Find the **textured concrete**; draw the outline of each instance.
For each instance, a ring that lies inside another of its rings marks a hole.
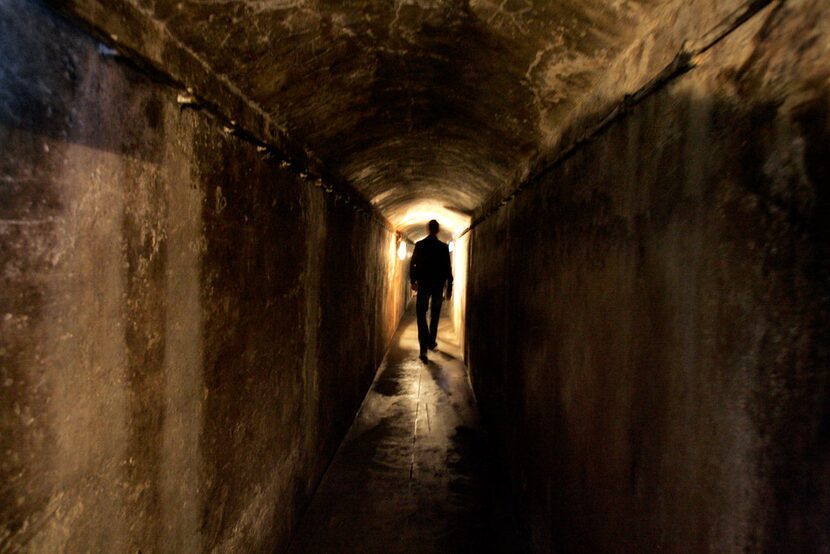
[[[826,551],[830,542],[830,410],[828,404],[830,105],[830,13],[827,0],[398,0],[387,2],[343,0],[53,0],[70,25],[35,1],[0,0],[0,449],[0,551],[267,551],[283,547],[366,391],[408,296],[394,230],[414,238],[433,216],[456,236],[472,220],[474,230],[456,241],[456,295],[449,309],[471,367],[481,406],[512,474],[513,497],[537,551]]]
[[[650,0],[564,0],[555,2],[522,0],[396,0],[387,2],[339,0],[321,2],[242,0],[215,2],[167,0],[74,0],[63,4],[119,43],[173,72],[199,94],[212,95],[241,121],[256,127],[265,115],[279,131],[321,161],[330,172],[353,185],[384,212],[393,224],[408,231],[419,230],[425,220],[408,221],[412,210],[429,210],[448,218],[468,215],[495,188],[521,174],[537,152],[552,142],[561,123],[619,53],[636,37],[635,32],[658,3]],[[710,2],[723,11],[738,1]],[[246,117],[242,112],[255,112],[257,117]]]
[[[669,552],[825,552],[830,544],[830,411],[827,370],[830,353],[830,201],[827,186],[830,169],[830,12],[825,1],[773,4],[697,59],[698,67],[659,90],[549,170],[472,231],[467,322],[468,363],[485,422],[490,425],[512,470],[513,488],[521,500],[535,551]],[[651,63],[643,49],[641,67]]]
[[[35,2],[0,1],[0,283],[0,552],[127,552],[270,551],[283,546],[362,400],[403,310],[405,264],[396,258],[396,237],[319,187],[263,157],[256,147],[226,132],[204,112],[179,109],[176,90],[157,84]]]
[[[437,352],[430,352],[427,364],[420,361],[414,310],[409,309],[355,421],[326,474],[292,543],[291,552],[298,554],[330,552],[347,553],[415,553],[522,552],[525,547],[514,532],[499,495],[502,491],[479,420],[477,408],[449,317],[441,318]]]

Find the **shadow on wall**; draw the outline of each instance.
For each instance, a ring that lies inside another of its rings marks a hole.
[[[830,66],[815,53],[828,46],[826,7],[814,4],[783,9],[748,42],[719,45],[697,69],[651,96],[473,230],[468,294],[467,337],[468,359],[479,403],[512,469],[512,479],[537,551],[747,551],[824,551],[830,544],[830,399],[827,367],[830,362],[830,203]]]

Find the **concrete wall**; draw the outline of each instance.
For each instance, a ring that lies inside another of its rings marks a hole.
[[[0,552],[253,552],[281,549],[359,405],[403,310],[405,268],[395,255],[395,236],[275,162],[265,161],[253,145],[227,133],[204,112],[178,109],[175,90],[149,80],[37,3],[2,0],[0,8],[0,286]]]
[[[527,515],[534,551],[635,552],[825,551],[830,543],[830,395],[828,389],[830,330],[830,14],[825,1],[775,3],[697,59],[698,67],[654,93],[473,229],[467,311],[468,358],[479,403],[509,465],[518,504]]]
[[[467,300],[467,283],[469,268],[469,234],[465,234],[454,241],[454,249],[452,255],[452,263],[454,280],[453,287],[453,295],[451,305],[451,317],[459,346],[463,349],[466,341],[465,335],[466,325],[465,321],[467,310],[466,304]]]

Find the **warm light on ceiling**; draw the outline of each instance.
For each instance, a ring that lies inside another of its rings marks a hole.
[[[455,236],[468,226],[470,221],[469,217],[435,203],[425,201],[409,206],[405,213],[394,220],[394,225],[408,234],[409,238],[413,240],[419,240],[427,235],[426,225],[428,221],[434,219],[438,221],[444,233]]]
[[[400,260],[404,260],[406,258],[407,254],[407,247],[405,242],[401,241],[401,242],[398,248],[398,256]]]

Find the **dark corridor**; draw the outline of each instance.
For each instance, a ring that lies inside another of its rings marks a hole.
[[[413,306],[409,307],[355,421],[323,479],[292,542],[291,552],[427,552],[527,552],[513,517],[506,508],[505,486],[480,421],[455,333],[448,317],[441,320],[438,349],[426,364],[418,360],[418,341]]]
[[[830,553],[830,3],[817,0],[0,0],[0,553],[521,552]],[[408,272],[414,248],[433,219],[439,222],[455,279],[438,343],[426,366],[417,360]]]

